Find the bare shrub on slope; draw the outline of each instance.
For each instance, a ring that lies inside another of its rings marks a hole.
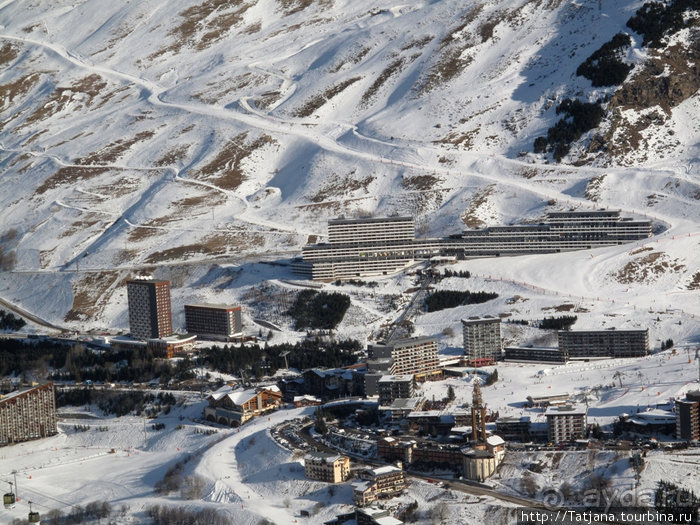
[[[75,163],[81,165],[99,165],[113,163],[134,145],[138,143],[149,139],[155,135],[155,131],[142,131],[130,138],[126,139],[119,139],[108,144],[99,150],[87,156],[77,160]]]
[[[35,72],[21,77],[14,81],[0,85],[0,110],[6,109],[12,106],[15,99],[19,96],[25,94],[34,87],[41,77],[41,72]],[[0,124],[0,129],[2,129],[2,124]]]
[[[370,175],[360,178],[355,177],[356,170],[354,170],[347,175],[342,176],[335,174],[331,175],[318,190],[314,195],[309,197],[310,201],[316,203],[322,202],[334,197],[340,197],[361,189],[368,194],[368,187],[376,178]]]
[[[473,58],[468,56],[462,56],[465,51],[474,45],[472,36],[466,32],[466,27],[474,22],[483,9],[483,5],[479,4],[468,11],[462,16],[459,25],[449,31],[442,39],[440,45],[440,55],[423,80],[418,90],[418,95],[425,95],[442,84],[448,82],[457,76],[472,62]]]
[[[408,190],[431,190],[436,189],[439,184],[444,181],[443,179],[433,175],[417,175],[415,176],[402,178],[401,183],[402,187]]]
[[[461,218],[462,222],[469,228],[478,228],[483,227],[484,223],[478,216],[479,209],[487,203],[489,196],[493,194],[495,190],[495,185],[492,184],[481,189],[475,193],[471,200],[469,205],[462,215]]]
[[[629,262],[613,276],[621,283],[628,284],[639,282],[650,282],[655,280],[664,273],[671,272],[681,272],[687,267],[676,259],[671,260],[667,254],[660,252],[653,252]]]
[[[331,99],[343,91],[348,87],[361,79],[361,77],[357,76],[342,81],[330,87],[323,92],[312,97],[298,109],[292,113],[294,117],[307,117],[313,114],[318,109]]]
[[[146,263],[158,263],[166,261],[179,260],[185,260],[197,257],[209,256],[207,257],[225,255],[229,253],[238,253],[247,249],[252,251],[263,245],[264,239],[262,235],[253,233],[239,232],[216,232],[201,239],[201,241],[195,244],[179,246],[156,252],[151,253],[145,260]]]
[[[84,321],[88,319],[97,317],[106,304],[108,297],[104,294],[109,288],[114,286],[120,278],[118,272],[112,272],[105,271],[92,273],[81,274],[81,277],[72,283],[73,293],[73,304],[70,310],[65,315],[65,321]]]
[[[63,185],[70,185],[80,181],[91,179],[109,171],[109,168],[97,167],[82,167],[69,166],[61,168],[39,186],[35,191],[35,195],[41,195],[47,191]]]
[[[210,180],[219,187],[226,190],[235,190],[247,178],[242,165],[245,159],[249,157],[257,150],[269,145],[278,143],[271,137],[264,134],[251,141],[246,141],[249,132],[244,132],[237,135],[226,144],[211,161],[194,173],[195,177]]]
[[[178,53],[183,47],[195,47],[199,50],[204,50],[225,36],[228,31],[243,20],[243,15],[253,4],[243,2],[239,0],[206,0],[200,4],[188,8],[179,13],[181,20],[179,24],[170,31],[170,35],[175,38],[174,42],[151,55],[148,59],[153,59],[168,52]]]
[[[14,45],[10,43],[4,43],[0,49],[0,65],[4,65],[12,61],[17,57],[19,53],[19,49]]]
[[[592,144],[590,150],[594,148],[597,150],[608,149],[614,157],[620,157],[636,151],[650,149],[642,133],[648,128],[659,127],[665,123],[664,115],[669,118],[673,109],[689,98],[695,96],[700,89],[700,30],[694,29],[691,33],[690,41],[686,44],[679,43],[658,51],[651,51],[649,59],[612,97],[608,106],[609,113],[612,114],[612,124],[600,143]],[[662,142],[657,146],[661,149],[668,147]],[[650,111],[658,107],[662,111]],[[634,115],[631,119],[628,114]]]

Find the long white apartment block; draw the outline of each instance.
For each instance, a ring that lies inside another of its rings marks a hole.
[[[619,211],[609,210],[552,212],[540,224],[526,224],[490,227],[478,230],[467,230],[449,237],[416,239],[414,222],[411,217],[401,217],[330,220],[328,226],[328,242],[308,245],[303,248],[301,259],[292,261],[293,270],[305,277],[320,281],[392,274],[417,261],[440,255],[461,258],[562,252],[622,244],[650,237],[652,233],[652,221],[637,221],[621,217]]]

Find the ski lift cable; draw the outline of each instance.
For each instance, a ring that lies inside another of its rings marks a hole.
[[[66,502],[33,489],[23,486],[22,491],[32,493],[41,497],[55,501],[62,504],[62,505],[74,508],[79,508],[80,506]],[[32,499],[32,504],[36,506],[42,507],[48,510],[52,509],[33,500]],[[14,489],[16,495],[18,492],[16,486]],[[10,483],[4,479],[2,480],[6,483]],[[22,501],[19,498],[18,501]]]

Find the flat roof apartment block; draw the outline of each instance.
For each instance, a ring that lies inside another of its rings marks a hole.
[[[327,281],[344,278],[391,274],[403,268],[414,260],[413,244],[415,236],[414,223],[412,217],[390,217],[392,218],[336,219],[328,222],[328,243],[309,245],[305,246],[302,251],[303,262],[296,262],[292,265],[295,271],[306,275],[314,280]]]
[[[548,438],[551,443],[562,443],[584,438],[585,436],[587,424],[587,408],[578,406],[568,405],[551,407],[546,410],[545,415],[547,419]]]
[[[384,218],[342,219],[336,219],[328,221],[328,240],[330,244],[359,244],[379,242],[412,241],[415,236],[415,229],[413,217],[389,217]]]
[[[415,260],[422,260],[437,256],[453,256],[459,258],[558,252],[593,248],[620,244],[650,237],[652,233],[651,221],[635,221],[621,217],[619,211],[609,210],[550,212],[541,223],[498,226],[475,230],[468,230],[442,238],[415,238],[413,218],[408,217],[354,219],[335,219],[328,222],[328,242],[308,245],[303,248],[301,260],[293,260],[292,267],[295,272],[313,280],[326,281],[345,278],[380,275],[396,272]]]
[[[504,361],[523,362],[556,363],[563,364],[567,362],[568,358],[558,347],[541,347],[530,346],[526,347],[507,347],[503,350],[505,354]]]
[[[649,338],[648,329],[642,330],[604,330],[582,331],[558,331],[558,345],[561,352],[569,359],[604,358],[617,358],[640,357],[646,356],[649,352]]]
[[[353,492],[353,500],[356,505],[363,506],[373,502],[382,497],[392,497],[402,492],[406,486],[405,474],[401,468],[391,465],[370,469],[361,472],[359,477],[364,481],[357,481],[352,484]]]
[[[331,483],[339,483],[348,479],[350,472],[350,461],[348,457],[337,454],[322,452],[311,452],[304,457],[305,469],[305,475],[307,479],[311,479],[323,481]]]
[[[140,339],[162,338],[173,334],[169,281],[145,280],[127,280],[127,291],[130,329],[132,337]]]
[[[185,306],[186,329],[188,333],[195,334],[202,338],[206,338],[226,340],[242,332],[241,307],[228,305],[216,304],[189,304]]]
[[[502,350],[502,344],[500,328],[500,318],[486,317],[478,318],[462,319],[463,331],[463,341],[466,359],[469,366],[479,367],[494,364],[496,360],[500,358]]]
[[[420,378],[438,370],[439,366],[437,339],[432,337],[413,337],[415,338],[398,339],[390,343],[382,345],[368,345],[369,358],[373,360],[384,358],[390,358],[394,361],[390,366],[390,374],[397,375],[413,374]]]
[[[54,435],[57,433],[57,419],[54,388],[53,382],[20,391],[11,393],[0,397],[0,446]]]
[[[413,375],[407,374],[405,375],[387,375],[383,376],[379,379],[377,384],[379,397],[379,402],[380,406],[390,406],[396,399],[403,398],[412,398],[415,394],[415,380]]]

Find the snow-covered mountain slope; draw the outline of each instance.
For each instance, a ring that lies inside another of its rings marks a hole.
[[[0,250],[6,299],[30,306],[56,322],[93,320],[102,303],[117,302],[123,278],[138,269],[266,254],[286,258],[313,236],[324,236],[327,218],[358,213],[415,215],[420,234],[445,235],[465,228],[535,219],[550,209],[608,207],[636,216],[648,216],[678,235],[698,231],[698,96],[686,93],[697,79],[696,28],[676,32],[659,51],[642,45],[643,39],[624,25],[643,2],[502,0],[415,2],[320,0],[146,0],[141,2],[6,0],[0,3]],[[533,141],[557,121],[556,107],[567,96],[585,101],[611,100],[600,128],[584,134],[559,164],[548,154],[533,154]],[[595,88],[575,70],[594,51],[622,30],[633,38],[624,60],[633,65],[627,92],[615,94],[617,87]],[[655,76],[689,77],[681,95],[644,109],[633,86],[650,78],[649,64],[666,69]],[[698,242],[692,238],[677,251],[689,254],[677,282],[692,282],[697,268]],[[632,261],[619,258],[619,271]],[[178,287],[194,283],[185,277]]]

